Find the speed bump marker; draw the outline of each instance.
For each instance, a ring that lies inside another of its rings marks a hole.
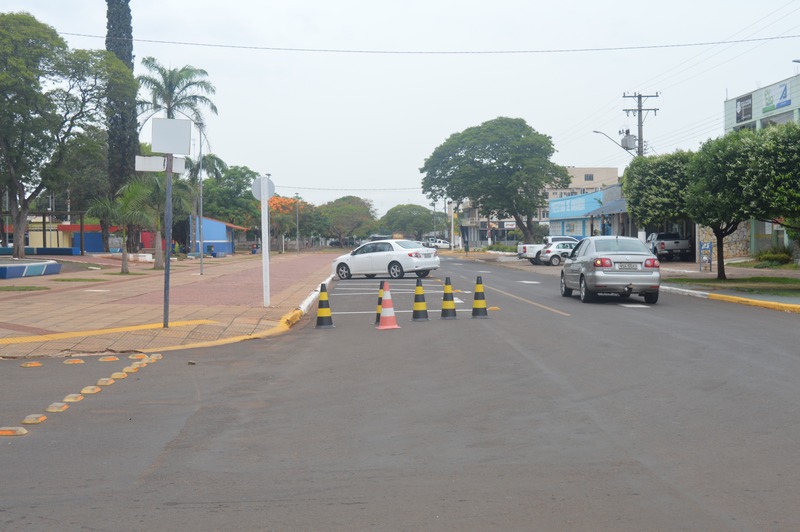
[[[42,422],[47,419],[47,416],[40,414],[32,414],[25,417],[22,422],[24,424],[38,424]]]
[[[28,432],[25,428],[21,427],[0,427],[0,436],[19,436],[28,434]]]
[[[154,353],[149,356],[150,359],[155,360],[160,360],[163,358],[162,354],[158,353]]]
[[[45,412],[54,413],[63,412],[69,408],[69,405],[63,402],[54,402],[46,408]]]
[[[143,353],[139,353],[135,354],[132,354],[127,357],[130,359],[135,360],[139,360],[143,359],[147,357],[147,355]]]
[[[114,384],[115,380],[112,378],[100,378],[97,383],[97,386],[109,386]]]
[[[138,367],[128,366],[124,368],[123,367],[123,372],[128,373],[134,373],[138,372]]]
[[[104,356],[98,359],[102,362],[108,362],[117,361],[120,359],[116,356],[112,356],[114,355],[110,356]]]
[[[82,359],[76,358],[68,358],[63,361],[63,364],[72,365],[83,364],[86,362]]]
[[[90,395],[98,393],[102,390],[99,386],[86,386],[81,390],[81,394],[85,394]]]
[[[123,372],[115,372],[111,374],[111,378],[114,379],[122,379],[127,378],[127,373]]]
[[[142,368],[147,366],[147,363],[143,361],[137,361],[131,364],[131,366],[135,368]]]
[[[68,403],[73,403],[78,402],[84,399],[84,396],[80,394],[68,394],[68,395],[64,397],[63,402]]]
[[[25,362],[20,365],[20,366],[24,368],[39,367],[43,366],[42,362],[36,361],[31,361],[29,362]]]

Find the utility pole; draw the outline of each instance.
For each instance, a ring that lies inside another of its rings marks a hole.
[[[647,95],[643,95],[639,93],[635,93],[631,94],[623,93],[623,98],[635,98],[637,101],[637,107],[634,109],[624,109],[627,115],[632,112],[637,118],[638,127],[637,148],[637,156],[644,156],[643,120],[644,121],[644,112],[653,111],[655,116],[659,109],[653,108],[643,109],[643,103],[646,98],[659,97],[659,93],[657,91],[655,94]]]

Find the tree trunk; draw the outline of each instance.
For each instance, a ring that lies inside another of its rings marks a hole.
[[[129,251],[123,246],[122,253],[121,270],[121,274],[129,274]],[[125,238],[126,242],[128,240],[127,235]]]
[[[717,255],[717,270],[718,272],[717,279],[722,280],[726,280],[727,278],[725,272],[724,255],[723,250],[725,233],[722,229],[714,228],[713,232],[716,237]]]
[[[11,214],[14,226],[13,237],[13,258],[22,259],[26,258],[24,237],[27,221],[27,210],[18,208],[16,204],[11,204]]]
[[[160,231],[155,231],[155,258],[154,269],[164,269],[164,256],[162,248],[162,237]]]
[[[103,242],[103,250],[106,254],[110,251],[109,242],[110,235],[109,224],[108,220],[101,219],[100,221],[102,244]]]

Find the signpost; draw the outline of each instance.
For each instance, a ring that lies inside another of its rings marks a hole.
[[[262,278],[264,307],[269,307],[270,303],[269,268],[269,200],[274,194],[275,190],[274,183],[270,180],[271,175],[267,173],[265,177],[259,177],[254,180],[251,186],[252,195],[261,202],[261,224],[262,246]]]
[[[713,242],[700,242],[700,263],[699,267],[702,272],[705,264],[708,264],[710,272],[713,272]]]

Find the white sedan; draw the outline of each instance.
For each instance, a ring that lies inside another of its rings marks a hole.
[[[341,279],[348,279],[355,275],[365,275],[368,279],[380,274],[387,274],[394,279],[403,278],[406,272],[413,272],[420,278],[426,277],[431,271],[439,268],[440,260],[436,253],[436,249],[424,247],[419,243],[408,240],[393,240],[369,241],[347,254],[337,257],[332,264],[333,272]]]

